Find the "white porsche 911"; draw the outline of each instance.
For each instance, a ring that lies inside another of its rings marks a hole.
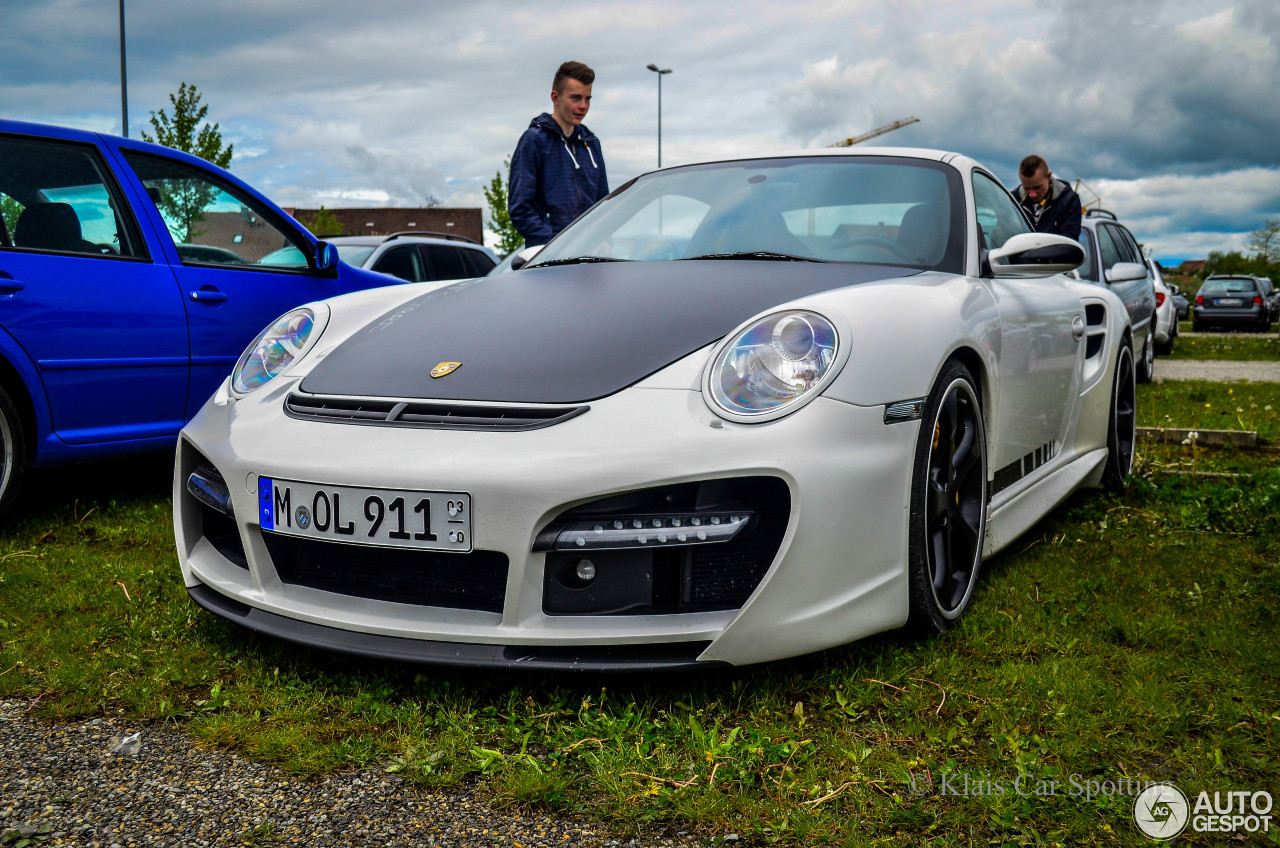
[[[244,353],[231,376],[181,434],[173,486],[176,539],[185,585],[201,607],[260,633],[356,655],[446,664],[612,670],[740,665],[800,655],[906,625],[928,632],[946,631],[971,604],[981,565],[1080,487],[1123,484],[1132,462],[1135,421],[1133,344],[1125,308],[1107,289],[1065,277],[1084,257],[1074,240],[1034,233],[1013,198],[989,172],[963,155],[883,147],[869,152],[818,151],[696,164],[651,172],[625,184],[553,240],[518,273],[467,281],[382,288],[309,304],[280,318]]]

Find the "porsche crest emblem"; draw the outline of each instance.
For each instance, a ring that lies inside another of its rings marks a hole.
[[[461,366],[462,362],[441,362],[431,369],[430,374],[431,378],[439,378],[447,375],[451,373]]]

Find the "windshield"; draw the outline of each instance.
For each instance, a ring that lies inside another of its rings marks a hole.
[[[1204,284],[1201,290],[1203,292],[1215,291],[1232,292],[1255,292],[1255,285],[1253,279],[1249,278],[1209,278]]]
[[[904,265],[961,273],[963,262],[963,197],[959,174],[953,167],[936,162],[894,157],[852,156],[756,160],[684,167],[642,176],[605,199],[551,242],[529,267],[589,257],[617,260],[650,261],[729,257],[764,258]]]
[[[377,246],[350,244],[336,244],[340,258],[347,263],[357,267],[361,267],[365,261],[372,253]]]

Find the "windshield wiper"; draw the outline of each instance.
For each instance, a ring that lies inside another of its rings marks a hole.
[[[528,266],[529,268],[540,267],[549,267],[553,266],[602,262],[609,262],[630,261],[611,257],[589,256],[579,256],[567,258],[557,259],[542,262],[536,262]]]
[[[681,261],[690,260],[746,259],[751,260],[784,261],[825,262],[829,261],[811,257],[768,251],[744,251],[742,252],[705,254],[685,258]]]

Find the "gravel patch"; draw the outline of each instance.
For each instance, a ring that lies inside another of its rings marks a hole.
[[[239,846],[408,846],[438,848],[477,846],[574,846],[656,846],[681,848],[708,844],[684,832],[638,839],[614,838],[595,821],[497,810],[473,793],[433,793],[378,771],[355,771],[307,779],[218,750],[200,748],[176,729],[160,726],[134,726],[99,718],[76,724],[51,724],[27,714],[25,703],[0,702],[0,834],[22,828],[49,829],[32,844],[92,848]],[[141,746],[135,755],[108,753],[111,742],[138,731]]]
[[[1280,382],[1280,362],[1252,360],[1246,361],[1182,360],[1165,359],[1157,357],[1154,364],[1154,377],[1155,381],[1168,380],[1206,380],[1220,382],[1227,382],[1244,380],[1255,382]]]

